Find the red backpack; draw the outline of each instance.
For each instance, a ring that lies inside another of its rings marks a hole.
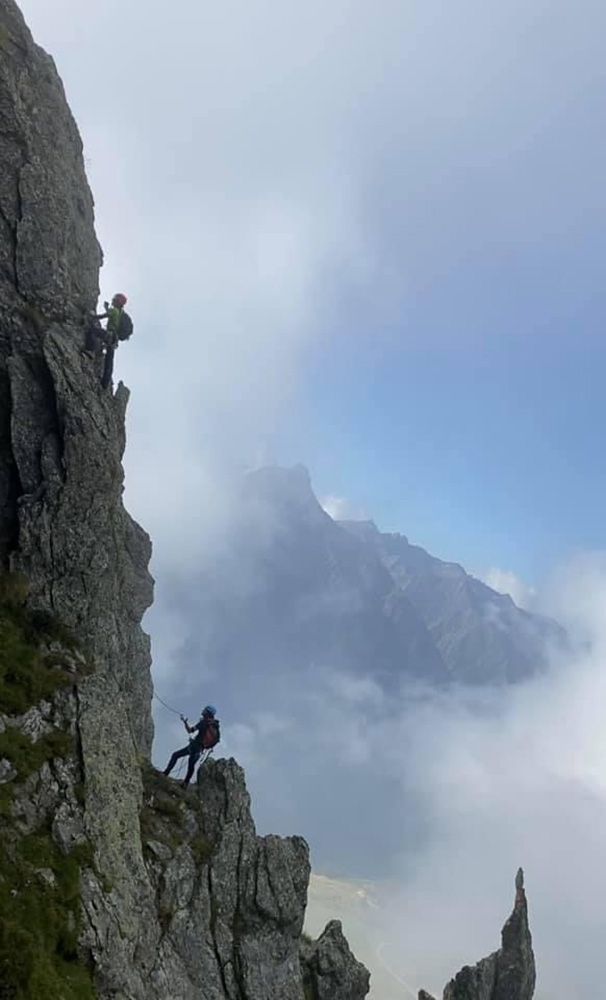
[[[202,736],[201,745],[205,750],[214,748],[220,741],[220,731],[219,720],[213,719],[208,722],[205,728]]]

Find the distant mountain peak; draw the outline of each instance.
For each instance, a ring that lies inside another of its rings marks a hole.
[[[288,467],[284,467],[276,465],[261,466],[246,473],[245,481],[250,484],[255,485],[259,484],[267,487],[280,488],[287,484],[292,488],[297,487],[312,492],[310,471],[301,463]]]
[[[467,573],[459,563],[442,561],[409,541],[406,535],[381,532],[374,520],[333,520],[314,496],[309,472],[303,465],[291,467],[268,466],[247,474],[243,487],[244,534],[239,537],[238,553],[250,548],[248,575],[262,594],[262,614],[272,620],[271,599],[280,605],[279,619],[268,632],[299,634],[302,618],[314,606],[313,640],[299,636],[297,648],[310,647],[313,661],[336,661],[341,669],[364,670],[394,679],[408,674],[434,681],[440,674],[465,683],[510,683],[542,670],[547,664],[550,644],[561,645],[566,636],[556,623],[519,609],[508,596],[501,595]],[[270,633],[263,651],[272,650]]]
[[[362,538],[380,534],[379,529],[374,520],[370,519],[340,519],[335,522],[353,534],[355,534]]]
[[[244,499],[255,499],[263,501],[273,507],[308,507],[324,513],[312,490],[311,479],[309,472],[305,466],[299,464],[288,468],[277,466],[264,466],[250,472],[244,477],[243,492]]]

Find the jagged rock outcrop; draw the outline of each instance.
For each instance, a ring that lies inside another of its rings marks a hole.
[[[365,966],[356,961],[343,934],[341,922],[334,920],[329,922],[325,929],[316,942],[303,944],[301,955],[306,993],[312,1000],[364,1000],[369,990],[370,976]]]
[[[257,1000],[304,1000],[304,984],[300,953],[309,874],[308,847],[301,838],[257,837],[242,770],[233,760],[208,761],[199,772],[196,785],[187,791],[146,764],[139,770],[143,791],[132,830],[123,795],[106,804],[94,830],[90,822],[90,783],[95,790],[98,761],[93,764],[80,754],[79,690],[92,666],[78,647],[52,619],[24,609],[21,602],[7,601],[0,592],[0,705],[0,838],[4,847],[0,859],[0,996],[37,1000],[41,996],[60,996],[65,1000]],[[319,941],[320,971],[341,992],[365,975],[339,934],[330,957],[328,944]],[[112,775],[115,787],[129,777],[123,768]],[[34,692],[43,696],[28,706]]]
[[[500,949],[473,967],[465,966],[445,988],[442,1000],[531,1000],[534,994],[536,975],[531,933],[529,928],[527,902],[524,887],[523,871],[519,869],[516,878],[516,893],[513,911],[502,929],[502,944]],[[421,989],[418,1000],[433,1000],[430,995]]]
[[[128,997],[163,997],[261,1000],[269,995],[301,1000],[301,981],[298,954],[309,875],[308,846],[299,838],[257,837],[250,814],[250,804],[241,768],[233,761],[210,762],[202,769],[196,789],[184,795],[175,783],[149,769],[146,774],[144,804],[141,816],[141,836],[151,897],[142,895],[149,922],[140,919],[136,937],[122,944],[108,970],[110,978],[99,995],[110,996],[119,989]],[[101,932],[112,924],[112,895],[105,900],[105,914],[99,914],[94,892],[90,897],[85,890],[84,902],[93,934],[89,943],[100,968],[108,967],[108,941]]]
[[[0,867],[0,996],[33,999],[45,994],[75,1000],[96,996],[100,1000],[266,1000],[267,996],[304,1000],[299,953],[309,877],[308,847],[301,838],[257,837],[241,768],[232,760],[210,761],[201,769],[196,786],[187,791],[146,765],[141,772],[144,790],[135,825],[125,838],[128,815],[108,804],[99,821],[100,836],[89,827],[87,785],[95,779],[95,767],[78,755],[79,731],[78,689],[89,666],[81,652],[45,636],[46,644],[37,662],[19,671],[24,651],[11,640],[16,674],[7,696],[5,658],[0,656],[0,704],[12,695],[20,701],[27,697],[27,676],[47,686],[47,697],[19,714],[0,713],[0,760],[4,765],[0,779],[0,836],[4,847]],[[0,625],[19,634],[19,623],[1,606]],[[113,776],[116,786],[126,775],[121,771]],[[110,859],[104,852],[109,844],[115,848]],[[27,959],[23,968],[17,946]],[[30,619],[22,635],[31,634]]]
[[[101,253],[94,232],[92,199],[84,173],[81,142],[52,59],[35,45],[14,0],[0,0],[0,841],[0,996],[36,1000],[42,996],[81,1000],[303,1000],[299,951],[309,872],[307,844],[298,838],[257,837],[241,770],[233,760],[208,764],[187,794],[148,766],[152,738],[150,652],[140,621],[152,598],[149,539],[122,505],[127,389],[102,392],[96,363],[82,352],[88,316],[96,304]]]

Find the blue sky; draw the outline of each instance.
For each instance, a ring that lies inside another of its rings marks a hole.
[[[401,530],[440,554],[478,568],[496,561],[535,581],[572,550],[604,547],[605,475],[601,448],[606,417],[603,261],[605,256],[604,134],[599,125],[606,80],[595,32],[604,21],[596,6],[582,4],[575,14],[555,3],[547,17],[518,21],[519,34],[484,79],[476,78],[471,89],[483,111],[436,135],[430,127],[414,151],[428,171],[414,173],[412,188],[406,181],[407,150],[398,145],[384,153],[387,177],[383,191],[373,190],[368,210],[395,267],[401,268],[402,296],[385,332],[365,302],[361,315],[344,301],[338,325],[311,363],[306,383],[308,423],[302,425],[300,451],[307,457],[319,490],[350,498],[354,508],[362,506],[387,530]],[[388,176],[402,167],[401,184]]]
[[[553,336],[496,339],[469,352],[446,348],[429,352],[395,350],[341,374],[339,357],[326,359],[326,368],[315,367],[308,386],[308,423],[300,434],[299,452],[312,469],[319,494],[335,493],[367,511],[386,530],[400,530],[438,553],[479,568],[495,561],[534,581],[571,550],[603,548],[606,475],[601,455],[606,413],[604,386],[606,351],[594,335],[592,319],[570,324],[570,337],[559,339],[554,317]],[[527,316],[512,304],[506,315],[512,326],[522,329]],[[439,302],[426,310],[440,316]],[[286,461],[288,441],[281,451]]]
[[[104,297],[118,287],[129,293],[138,336],[119,355],[118,371],[133,389],[127,459],[129,504],[155,538],[157,567],[174,562],[175,523],[188,524],[191,490],[203,499],[198,518],[211,535],[223,501],[216,483],[219,470],[266,460],[309,465],[317,494],[338,496],[388,530],[399,530],[437,554],[478,570],[495,564],[536,582],[571,550],[603,548],[606,345],[603,271],[606,254],[606,141],[602,124],[606,87],[602,42],[606,13],[598,2],[462,3],[338,0],[331,5],[260,2],[253,11],[239,0],[220,6],[183,0],[167,33],[165,6],[158,3],[58,0],[51,10],[27,0],[22,4],[39,41],[53,51],[83,135],[106,264],[101,278]],[[108,72],[102,39],[117,34],[113,54],[121,72]],[[159,468],[172,487],[169,495],[156,485]]]

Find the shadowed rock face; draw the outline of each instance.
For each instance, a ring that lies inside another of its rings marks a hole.
[[[302,946],[301,956],[305,985],[308,992],[315,1000],[364,1000],[369,990],[370,976],[365,967],[354,959],[343,933],[341,922],[333,919],[316,942]]]
[[[68,1000],[201,1000],[304,1000],[299,953],[309,874],[308,848],[301,838],[256,837],[243,774],[235,761],[208,762],[187,794],[148,766],[152,738],[149,642],[139,624],[152,599],[149,537],[125,512],[122,501],[127,389],[103,392],[95,361],[82,353],[87,317],[96,304],[101,253],[94,232],[92,199],[84,173],[81,142],[52,60],[34,44],[14,0],[0,0],[0,624],[13,646],[0,646],[0,873],[0,992],[8,997],[61,996]],[[51,929],[36,940],[22,923],[20,892],[27,890],[55,919],[56,942],[48,945]],[[28,943],[33,963],[14,961],[10,940]],[[347,982],[349,958],[339,941],[341,969]],[[46,860],[37,864],[31,844],[36,844]],[[71,870],[68,892],[57,880]],[[21,575],[27,578],[29,591],[20,591]],[[42,951],[43,960],[32,973],[34,959]]]
[[[112,689],[140,750],[149,754],[153,733],[149,708],[151,695],[149,643],[138,624],[152,600],[152,581],[147,568],[151,552],[149,538],[127,514],[122,505],[124,422],[128,393],[122,386],[115,397],[99,391],[98,372],[92,360],[81,354],[86,318],[96,303],[101,252],[94,233],[92,198],[84,172],[81,142],[52,59],[35,45],[13,0],[0,0],[0,565],[24,572],[30,581],[30,604],[56,614],[82,638],[98,661],[98,681],[90,683],[85,697],[94,702],[96,684]]]
[[[516,894],[513,912],[502,929],[502,948],[472,967],[465,966],[445,988],[442,1000],[533,1000],[536,976],[531,934],[529,929],[527,901],[524,889],[523,873],[520,868],[516,877]],[[428,994],[421,989],[418,1000],[433,1000]]]
[[[56,430],[57,415],[46,413],[46,424],[30,427],[38,440],[26,457],[19,445],[23,430],[11,442],[11,400],[7,359],[17,351],[22,362],[38,368],[36,382],[28,391],[33,404],[44,393],[45,365],[40,359],[39,328],[54,322],[77,321],[95,305],[101,252],[94,234],[92,198],[83,171],[81,142],[51,58],[34,45],[16,5],[10,0],[0,0],[0,457],[0,557],[5,561],[17,533],[16,499],[20,492],[41,479],[42,441]],[[17,471],[15,449],[21,452],[21,471]]]

